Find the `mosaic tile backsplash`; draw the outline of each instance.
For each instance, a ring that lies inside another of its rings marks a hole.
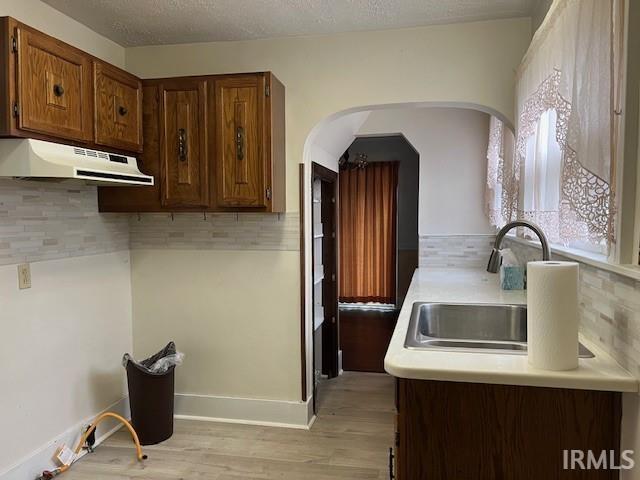
[[[254,213],[219,213],[211,214],[195,213],[167,214],[162,213],[135,215],[130,216],[130,224],[131,249],[198,249],[237,250],[275,250],[298,251],[300,242],[299,231],[299,217],[298,213],[276,214]]]
[[[98,213],[97,196],[96,187],[73,182],[49,182],[0,179],[0,265],[5,265],[115,252],[129,249],[129,236],[128,215]]]
[[[199,213],[127,215],[98,213],[97,187],[73,181],[58,182],[0,179],[0,265],[5,265],[108,253],[122,250],[152,248],[163,249],[278,250],[299,251],[299,213],[277,214],[248,213],[244,214],[227,213],[205,214]]]
[[[640,379],[640,282],[618,274],[580,263],[580,304],[581,322],[580,327],[582,334],[599,345],[636,377]],[[506,239],[505,245],[512,249],[520,261],[524,263],[528,261],[540,259],[540,250]],[[556,260],[567,260],[561,256],[553,255]]]
[[[457,268],[486,267],[495,239],[495,235],[463,235],[439,236],[421,236],[419,242],[419,267],[450,267]]]

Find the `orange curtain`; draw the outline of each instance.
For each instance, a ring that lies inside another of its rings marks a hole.
[[[339,243],[340,251],[339,296],[341,302],[366,302],[395,303],[396,287],[396,234],[398,162],[372,162],[364,168],[341,170],[339,175],[340,215]]]

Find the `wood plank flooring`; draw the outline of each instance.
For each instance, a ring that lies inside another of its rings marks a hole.
[[[86,456],[74,465],[63,477],[67,480],[102,480],[125,479],[168,480],[255,480],[276,479],[285,480],[388,479],[388,448],[393,444],[394,426],[394,383],[392,377],[382,374],[347,372],[337,379],[324,381],[320,388],[318,418],[310,431],[281,428],[180,420],[176,421],[174,437],[159,445],[144,447],[149,459],[138,464],[127,432],[119,431],[98,448],[95,453]]]

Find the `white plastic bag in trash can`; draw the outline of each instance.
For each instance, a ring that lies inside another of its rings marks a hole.
[[[175,342],[170,342],[163,350],[146,359],[139,362],[135,361],[128,353],[123,356],[122,365],[126,368],[128,362],[132,362],[150,373],[157,374],[165,373],[172,367],[181,365],[183,363],[184,353],[176,351]]]

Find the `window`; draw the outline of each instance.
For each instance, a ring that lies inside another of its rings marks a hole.
[[[519,217],[539,224],[552,243],[606,254],[615,239],[614,224],[614,192],[615,151],[612,139],[614,132],[614,108],[612,92],[618,89],[613,37],[614,25],[621,3],[617,0],[557,0],[552,6],[545,20],[536,33],[517,73],[517,127],[513,157],[503,153],[496,162],[491,136],[495,134],[493,119],[488,155],[487,208],[491,220],[498,226]],[[518,234],[526,235],[526,228]]]
[[[526,139],[522,184],[522,208],[520,216],[541,226],[550,242],[595,253],[607,254],[606,239],[591,239],[588,226],[573,217],[569,209],[564,207],[562,169],[563,171],[563,151],[558,139],[557,122],[559,118],[555,109],[550,109],[541,114],[534,133]],[[525,228],[521,234],[527,239],[538,240]],[[567,214],[571,218],[563,218]],[[569,229],[568,233],[561,229]]]

